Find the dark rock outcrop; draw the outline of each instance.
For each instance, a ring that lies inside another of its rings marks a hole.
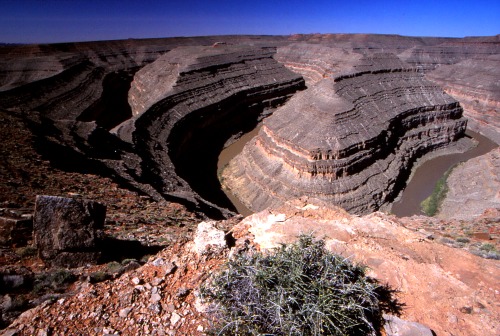
[[[376,210],[392,201],[403,185],[416,158],[430,151],[447,145],[463,135],[466,125],[459,103],[424,78],[422,74],[390,54],[377,54],[372,57],[365,57],[349,71],[332,79],[323,80],[308,90],[297,95],[285,106],[266,119],[259,135],[246,145],[242,153],[233,160],[223,174],[223,183],[252,210],[259,211],[283,201],[305,195],[313,196],[340,206],[354,213],[363,214]]]
[[[40,258],[50,265],[65,267],[76,267],[91,263],[96,263],[100,257],[99,244],[102,238],[106,208],[103,204],[93,201],[51,196],[37,196],[36,201],[33,228],[34,239]]]
[[[25,246],[28,240],[30,239],[33,227],[33,223],[32,214],[28,213],[23,213],[23,211],[17,211],[9,209],[0,209],[0,246],[10,246],[14,245],[18,247],[21,246]]]
[[[180,47],[166,54],[142,69],[135,76],[129,95],[129,100],[134,117],[114,129],[120,138],[133,144],[140,159],[140,169],[136,169],[139,179],[153,186],[160,195],[189,200],[195,204],[203,203],[216,210],[220,206],[231,207],[230,203],[224,200],[216,174],[216,162],[218,154],[226,142],[236,134],[254,127],[258,121],[287,100],[296,91],[305,87],[301,77],[288,70],[273,59],[275,48],[258,48],[254,47],[221,45],[216,47]],[[203,162],[205,169],[200,169],[196,162]]]

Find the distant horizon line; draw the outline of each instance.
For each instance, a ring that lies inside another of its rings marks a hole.
[[[219,37],[242,36],[246,36],[250,37],[254,36],[271,37],[283,37],[317,35],[362,35],[385,36],[395,36],[413,38],[422,38],[457,39],[478,38],[495,37],[499,37],[500,33],[492,35],[474,35],[458,37],[448,36],[415,35],[406,35],[394,33],[293,33],[289,34],[223,34],[201,35],[185,35],[173,36],[151,37],[140,37],[118,38],[81,40],[49,42],[4,42],[0,41],[0,45],[5,46],[27,45],[50,44],[84,43],[115,41],[164,39],[187,38],[196,38]]]

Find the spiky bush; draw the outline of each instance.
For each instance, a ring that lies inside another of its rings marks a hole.
[[[214,324],[213,333],[219,335],[365,335],[377,334],[382,318],[382,306],[391,306],[390,297],[385,287],[379,285],[365,275],[365,267],[354,265],[343,257],[331,253],[324,249],[324,240],[315,240],[309,235],[302,235],[295,244],[282,245],[271,253],[264,254],[260,253],[242,254],[227,262],[221,272],[214,276],[201,288],[203,298],[213,303]],[[385,295],[380,295],[381,289],[385,289]]]

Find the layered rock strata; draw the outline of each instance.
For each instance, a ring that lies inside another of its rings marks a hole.
[[[312,85],[325,78],[331,77],[337,74],[350,65],[359,59],[361,55],[353,53],[352,50],[338,46],[327,46],[316,44],[297,43],[279,47],[275,56],[275,59],[282,63],[289,69],[302,75],[308,86]]]
[[[320,82],[306,91],[298,94],[266,120],[257,137],[247,144],[242,153],[232,160],[223,174],[223,184],[234,193],[252,210],[258,211],[286,200],[304,195],[313,196],[342,207],[353,213],[362,214],[371,212],[392,201],[401,189],[416,158],[430,151],[447,145],[463,135],[466,125],[459,103],[433,84],[424,79],[423,75],[391,54],[379,54],[363,58],[348,72]]]
[[[220,190],[216,175],[216,157],[227,140],[253,127],[258,120],[286,101],[294,92],[305,87],[303,79],[273,59],[275,47],[241,46],[215,42],[219,40],[238,40],[235,36],[142,41],[127,41],[24,47],[0,50],[0,64],[7,64],[12,57],[18,57],[24,66],[37,63],[52,62],[54,70],[44,74],[39,67],[26,72],[26,78],[19,76],[14,68],[2,65],[9,78],[4,81],[0,95],[0,108],[23,116],[41,137],[40,146],[44,153],[63,166],[115,176],[120,181],[157,199],[166,198],[185,202],[221,213],[230,213],[223,207],[231,207]],[[223,208],[206,200],[222,198]],[[194,158],[205,167],[213,166],[213,170],[200,169]],[[240,37],[247,42],[260,37]],[[199,196],[200,188],[205,190],[204,196]]]
[[[469,120],[469,127],[475,131],[479,132],[500,144],[500,53],[479,58],[477,57],[465,60],[453,65],[441,65],[435,70],[427,74],[427,78],[441,86],[449,94],[460,102],[464,109],[464,114]]]
[[[227,140],[247,127],[253,127],[258,120],[283,103],[297,90],[304,88],[304,82],[301,77],[288,70],[273,59],[274,48],[253,48],[239,46],[187,47],[174,50],[138,72],[128,96],[135,117],[117,128],[117,134],[123,139],[132,141],[142,159],[142,174],[161,194],[184,198],[196,198],[198,193],[206,199],[215,199],[220,186],[216,177],[216,158]],[[200,170],[196,162],[203,162],[206,169]]]
[[[299,75],[303,76],[309,87],[327,78],[337,77],[358,62],[363,54],[369,55],[381,51],[394,53],[417,69],[424,69],[427,76],[462,101],[475,129],[490,137],[499,134],[495,119],[498,114],[496,94],[497,74],[495,66],[500,49],[499,36],[461,39],[408,37],[392,35],[340,34],[286,36],[223,36],[91,42],[42,45],[0,46],[0,109],[25,121],[35,134],[38,151],[54,165],[62,168],[111,176],[119,183],[147,194],[156,199],[164,198],[185,201],[191,204],[207,204],[211,209],[215,199],[224,198],[215,177],[217,156],[221,148],[252,128],[256,121],[284,102],[293,92],[304,87]],[[221,61],[216,52],[231,54],[235,63]],[[295,75],[281,67],[277,62],[299,74]],[[237,47],[245,56],[235,56]],[[229,72],[239,73],[231,79]],[[152,139],[161,132],[161,139]],[[231,206],[222,201],[221,207]]]

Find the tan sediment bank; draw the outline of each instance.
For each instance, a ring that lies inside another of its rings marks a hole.
[[[469,130],[465,133],[471,138],[463,138],[452,146],[428,154],[419,159],[414,166],[406,187],[391,206],[382,211],[391,212],[399,217],[421,214],[420,203],[431,194],[437,182],[443,175],[446,171],[455,165],[486,153],[499,146],[488,138],[478,133]]]

